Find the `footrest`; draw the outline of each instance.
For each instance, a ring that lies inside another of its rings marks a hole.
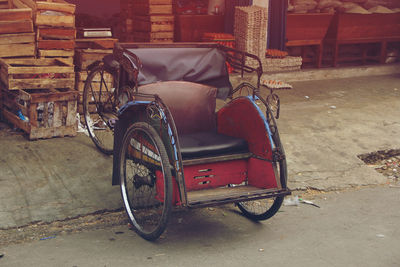
[[[188,204],[189,207],[202,207],[215,205],[219,204],[230,203],[266,198],[288,195],[290,194],[290,190],[287,189],[283,190],[277,190],[276,188],[270,189],[264,189],[255,187],[253,186],[246,185],[242,186],[228,187],[208,189],[187,192]]]

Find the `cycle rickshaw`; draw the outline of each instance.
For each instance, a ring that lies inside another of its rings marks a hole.
[[[98,69],[101,74],[100,79],[88,79],[86,90],[93,90],[90,81],[97,84],[99,99],[95,104],[95,111],[113,131],[113,160],[112,185],[119,185],[126,212],[135,231],[146,240],[156,240],[165,229],[173,207],[196,208],[235,203],[245,216],[253,220],[264,220],[270,218],[279,210],[285,195],[291,194],[287,184],[287,170],[284,150],[279,135],[273,112],[265,99],[260,96],[259,91],[262,68],[259,58],[253,55],[215,44],[148,44],[120,43],[115,46],[113,55],[104,58]],[[229,79],[228,67],[242,73],[253,72],[258,76],[255,86],[246,82],[233,89]],[[107,89],[107,84],[113,87],[105,98],[114,102],[101,101],[102,82]],[[216,112],[216,98],[231,100]],[[238,91],[246,91],[249,95],[233,97]],[[261,102],[265,107],[265,115],[255,102]],[[105,74],[113,77],[111,84]],[[105,114],[116,113],[114,117]]]

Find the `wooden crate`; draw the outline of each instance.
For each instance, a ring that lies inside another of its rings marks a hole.
[[[7,6],[1,5],[4,8],[0,8],[0,34],[23,33],[28,33],[33,32],[32,9],[18,0],[11,0],[7,2]]]
[[[70,66],[59,60],[55,59],[0,59],[0,76],[1,80],[6,86],[8,90],[29,89],[54,88],[74,88],[75,76],[74,71],[74,67]]]
[[[88,66],[97,61],[101,61],[104,56],[114,53],[112,49],[77,49],[75,55],[75,66],[80,70],[86,70]]]
[[[79,71],[81,72],[76,72],[76,87],[75,89],[81,92],[83,92],[86,80],[88,76],[88,72],[86,71]],[[113,86],[113,79],[112,75],[108,74],[104,76],[104,77],[108,90],[110,91]],[[100,91],[100,78],[96,79],[92,81],[92,87],[94,91]],[[105,90],[104,83],[102,86],[102,90]]]
[[[73,40],[39,40],[38,39],[37,44],[38,49],[44,49],[51,50],[56,49],[69,50],[73,50],[75,47],[75,41]]]
[[[41,58],[56,59],[70,66],[73,66],[74,62],[74,50],[45,50],[39,49],[38,52],[38,57]]]
[[[0,35],[0,57],[6,58],[7,57],[34,57],[36,54],[35,37],[35,33],[21,33],[17,34],[4,34]]]
[[[63,0],[42,1],[24,0],[20,0],[30,7],[34,10],[34,21],[36,26],[43,26],[60,27],[75,28],[75,17],[74,13],[76,8],[75,5],[69,3]]]
[[[89,48],[96,49],[113,49],[116,42],[118,42],[118,39],[114,38],[87,38],[85,39],[76,39],[75,42],[75,47],[78,49],[85,49]]]
[[[27,133],[30,140],[45,138],[71,136],[75,136],[77,132],[77,122],[76,118],[77,110],[77,102],[78,94],[76,91],[67,89],[42,89],[40,90],[29,90],[3,91],[4,102],[3,113],[4,118]],[[29,120],[22,120],[18,115],[19,111]]]
[[[147,1],[136,1],[132,3],[132,9],[127,12],[131,11],[133,15],[148,15],[167,14],[173,14],[173,11],[172,4],[154,4],[150,3]]]
[[[174,16],[172,15],[155,15],[151,16],[136,16],[132,17],[132,29],[133,31],[144,32],[172,32],[174,29]]]
[[[76,30],[72,28],[64,28],[44,27],[38,27],[36,31],[37,33],[37,40],[72,40],[76,39]]]

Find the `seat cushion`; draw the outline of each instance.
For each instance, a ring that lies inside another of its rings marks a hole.
[[[181,153],[183,159],[190,159],[216,156],[233,154],[244,153],[248,152],[248,146],[246,141],[242,139],[225,135],[220,134],[213,132],[202,132],[198,133],[194,133],[190,134],[180,135],[179,138]]]
[[[139,92],[150,94],[157,94],[168,107],[172,114],[179,135],[207,131],[216,131],[216,116],[215,112],[216,102],[216,88],[191,82],[181,81],[169,81],[165,82],[159,82],[146,85],[139,87]],[[141,100],[139,96],[136,100]]]

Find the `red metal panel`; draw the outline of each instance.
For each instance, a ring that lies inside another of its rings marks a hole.
[[[260,188],[270,189],[273,188],[278,188],[274,170],[272,163],[261,160],[254,158],[250,158],[248,164],[248,185],[251,185]]]
[[[231,161],[219,162],[207,164],[202,164],[184,167],[185,184],[186,184],[187,191],[204,189],[225,186],[229,184],[240,184],[245,181],[247,174],[247,160],[235,160]]]

